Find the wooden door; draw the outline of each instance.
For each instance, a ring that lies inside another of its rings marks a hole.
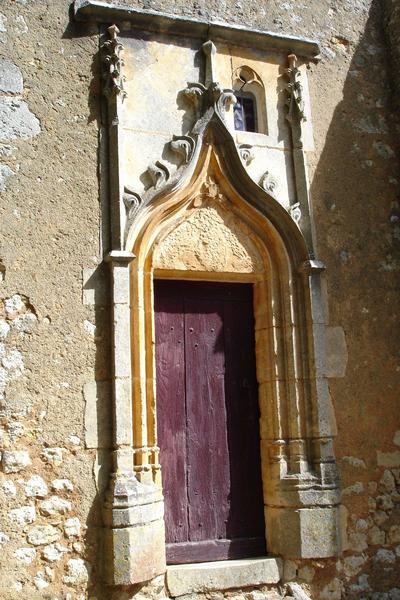
[[[168,564],[254,556],[265,554],[265,533],[260,462],[258,395],[255,368],[254,322],[251,285],[156,280],[155,285],[155,310],[158,437],[165,503],[167,558]]]

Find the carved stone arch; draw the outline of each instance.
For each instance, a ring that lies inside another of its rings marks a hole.
[[[332,445],[331,408],[326,381],[318,363],[324,350],[318,346],[321,325],[315,317],[318,287],[312,284],[319,275],[320,266],[309,261],[305,242],[298,228],[281,205],[248,177],[234,145],[227,140],[219,144],[221,130],[218,121],[212,121],[204,133],[200,150],[194,154],[194,161],[179,189],[165,187],[138,216],[127,236],[127,249],[137,257],[131,264],[131,302],[134,447],[134,471],[142,483],[161,485],[156,429],[154,334],[152,285],[155,266],[158,274],[166,267],[165,276],[250,281],[255,284],[256,358],[261,415],[260,432],[268,549],[271,553],[294,557],[320,557],[335,554],[337,550],[339,499]],[[234,232],[233,219],[242,225],[253,243],[249,252],[258,253],[253,264],[262,264],[262,270],[203,269],[184,264],[172,273],[171,265],[154,263],[155,253],[166,239],[205,207],[210,206],[224,214]],[[318,537],[313,532],[314,523],[318,523]],[[323,541],[319,538],[322,529],[324,533]]]
[[[264,84],[260,76],[249,66],[244,64],[236,68],[232,74],[232,87],[235,93],[244,92],[242,93],[248,94],[254,98],[256,111],[256,133],[268,134],[268,120],[265,89]]]

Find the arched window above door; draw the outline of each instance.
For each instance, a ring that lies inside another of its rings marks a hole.
[[[234,107],[234,124],[235,130],[266,134],[268,133],[266,103],[265,89],[260,77],[253,69],[247,66],[241,66],[234,71],[233,76],[233,88],[237,101]]]

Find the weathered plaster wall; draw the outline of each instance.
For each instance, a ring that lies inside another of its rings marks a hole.
[[[100,244],[100,208],[97,175],[98,125],[100,120],[96,28],[70,25],[67,0],[11,1],[1,4],[0,27],[0,186],[2,190],[0,228],[0,393],[2,461],[0,487],[1,598],[104,599],[111,596],[98,582],[99,498],[108,455],[108,311]],[[260,2],[178,1],[136,2],[121,0],[122,4],[246,24],[265,29],[319,38],[322,46],[322,60],[308,69],[316,151],[307,153],[320,259],[326,261],[331,330],[328,336],[332,373],[345,375],[330,382],[338,429],[336,448],[344,489],[343,502],[348,512],[349,548],[342,559],[303,563],[285,562],[283,582],[296,581],[314,598],[337,600],[344,597],[395,600],[400,597],[400,458],[398,322],[399,221],[398,126],[389,101],[389,65],[380,2],[372,0]],[[164,597],[163,581],[158,578],[149,586],[116,594],[115,598]],[[279,593],[274,590],[235,590],[224,595],[242,600],[261,600]],[[278,594],[301,597],[295,585]],[[344,374],[345,347],[347,343],[348,365]],[[207,597],[216,600],[223,596],[214,592]]]
[[[95,451],[85,449],[83,421],[84,406],[83,385],[91,380],[107,380],[106,347],[108,316],[105,310],[82,303],[82,267],[96,269],[99,263],[99,208],[97,170],[97,113],[93,112],[93,59],[97,50],[97,37],[86,30],[83,38],[68,22],[68,2],[36,2],[22,1],[1,3],[0,126],[1,177],[0,256],[2,267],[0,287],[0,405],[2,458],[0,480],[1,528],[0,598],[41,598],[58,596],[75,598],[85,589],[94,557],[98,526],[97,491],[93,475],[95,464]]]

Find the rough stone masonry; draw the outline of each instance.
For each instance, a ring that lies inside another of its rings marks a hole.
[[[0,599],[96,600],[161,599],[172,595],[162,576],[132,589],[106,589],[101,578],[102,500],[109,470],[109,320],[106,271],[101,263],[107,246],[99,200],[98,139],[102,132],[97,26],[73,23],[67,0],[8,0],[0,5],[0,407],[1,429],[0,521]],[[285,561],[277,583],[209,591],[193,590],[189,600],[350,599],[397,600],[400,596],[400,456],[398,319],[397,315],[400,238],[398,116],[395,111],[398,95],[398,69],[399,3],[374,0],[247,1],[119,1],[123,4],[205,19],[245,24],[260,29],[318,38],[322,47],[321,60],[308,68],[316,149],[309,159],[309,173],[319,255],[326,262],[330,320],[341,328],[336,337],[345,336],[348,355],[347,370],[329,381],[338,430],[336,449],[347,516],[347,549],[339,558],[313,561]],[[345,364],[344,344],[332,341],[332,353],[340,365]]]

